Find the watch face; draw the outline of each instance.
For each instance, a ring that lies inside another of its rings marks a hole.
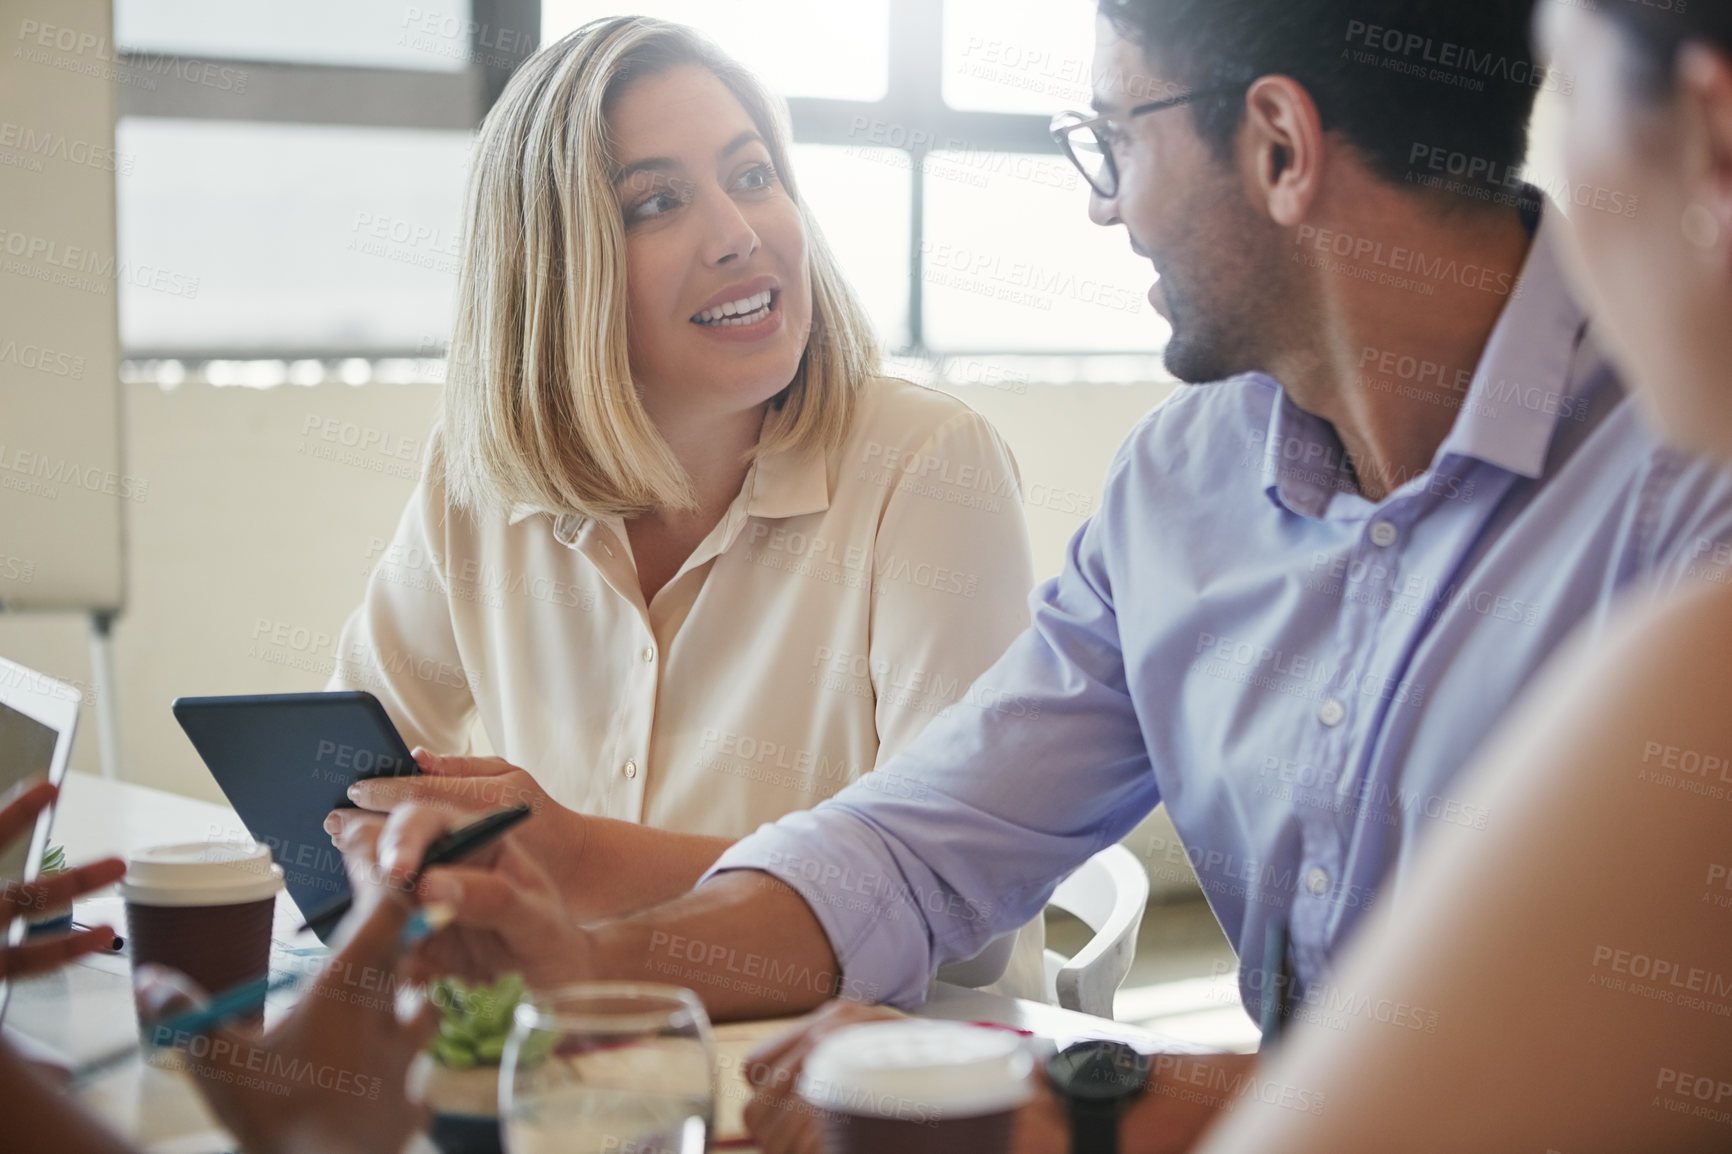
[[[1047,1074],[1063,1097],[1085,1101],[1113,1101],[1139,1094],[1145,1086],[1150,1060],[1132,1047],[1118,1042],[1095,1041],[1076,1044],[1054,1056],[1047,1064]]]

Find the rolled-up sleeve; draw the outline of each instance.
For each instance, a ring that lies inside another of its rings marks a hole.
[[[810,903],[841,963],[847,996],[908,1007],[920,1003],[938,966],[976,956],[987,943],[1038,915],[1058,883],[1091,855],[1123,838],[1160,799],[1125,675],[1113,605],[1106,539],[1114,482],[1123,476],[1121,459],[1108,483],[1107,507],[1073,539],[1063,573],[1031,598],[1032,625],[958,701],[940,714],[902,753],[827,802],[768,825],[726,852],[706,877],[747,868],[783,879]],[[880,775],[893,775],[895,788],[879,787]]]

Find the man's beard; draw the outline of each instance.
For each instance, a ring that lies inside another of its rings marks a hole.
[[[1258,367],[1255,341],[1245,329],[1242,311],[1230,310],[1178,287],[1172,278],[1164,277],[1162,283],[1173,332],[1164,352],[1166,369],[1180,381],[1187,384],[1205,384],[1227,379]],[[1248,302],[1240,301],[1237,308],[1242,309]]]

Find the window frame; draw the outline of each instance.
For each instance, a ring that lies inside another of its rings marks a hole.
[[[255,121],[283,123],[474,131],[503,89],[517,63],[540,47],[541,0],[470,0],[470,61],[459,71],[431,71],[199,57],[200,63],[245,68],[249,80],[244,92],[217,91],[187,79],[177,70],[155,70],[160,79],[152,88],[121,84],[119,114],[124,117]],[[953,148],[1031,155],[1061,156],[1045,116],[955,109],[943,99],[945,0],[889,0],[889,72],[886,96],[875,102],[792,96],[788,101],[795,144],[863,146],[858,125],[880,123],[897,126],[903,143],[872,141],[869,147],[901,151],[909,155],[910,228],[908,262],[907,345],[889,351],[894,357],[916,359],[998,355],[1003,349],[928,348],[923,258],[926,233],[925,159],[932,152]],[[1147,356],[1151,349],[1050,349],[1019,351],[1018,356]],[[511,59],[483,42],[491,29],[514,29],[524,50]],[[172,349],[124,350],[128,357],[203,362],[218,358],[207,350],[178,357]],[[428,350],[331,350],[328,358],[426,356]],[[123,68],[159,54],[120,53]],[[284,351],[283,359],[305,359],[306,354]]]

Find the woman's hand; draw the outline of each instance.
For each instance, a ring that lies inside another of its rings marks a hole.
[[[421,776],[372,778],[354,784],[348,796],[361,810],[333,810],[325,826],[336,841],[345,827],[355,823],[373,821],[407,803],[450,814],[461,820],[499,809],[527,804],[534,815],[513,833],[516,844],[557,878],[575,878],[587,835],[583,816],[556,803],[528,772],[500,758],[443,757],[418,747],[412,752],[422,772]]]
[[[417,891],[423,902],[448,904],[456,916],[450,925],[425,939],[412,956],[414,976],[454,975],[469,982],[492,981],[506,973],[519,972],[531,988],[553,987],[590,976],[591,939],[570,913],[552,875],[518,839],[535,836],[533,828],[543,815],[536,815],[458,864],[429,868],[421,874]],[[452,811],[411,802],[397,805],[389,818],[347,822],[338,843],[354,871],[365,871],[387,885],[402,886],[414,872],[433,841],[464,821]]]
[[[267,1034],[255,1035],[228,1028],[168,1040],[185,1058],[213,1112],[251,1154],[371,1154],[400,1151],[411,1133],[423,1125],[426,1111],[408,1101],[404,1086],[409,1065],[426,1044],[438,1024],[435,1008],[423,1001],[406,1021],[397,1014],[399,936],[414,906],[405,895],[382,896],[343,949],[331,959],[286,1018]],[[157,1020],[198,1002],[202,995],[175,972],[147,965],[135,976],[146,1018]]]
[[[19,918],[39,915],[70,904],[76,898],[105,888],[122,879],[126,866],[119,858],[108,858],[26,883],[18,879],[0,879],[0,930]],[[111,927],[100,926],[8,948],[0,945],[0,981],[14,980],[52,971],[81,956],[106,948],[115,936]],[[0,809],[0,849],[21,837],[28,838],[39,813],[52,804],[58,796],[58,787],[41,780],[20,785],[11,800]]]

